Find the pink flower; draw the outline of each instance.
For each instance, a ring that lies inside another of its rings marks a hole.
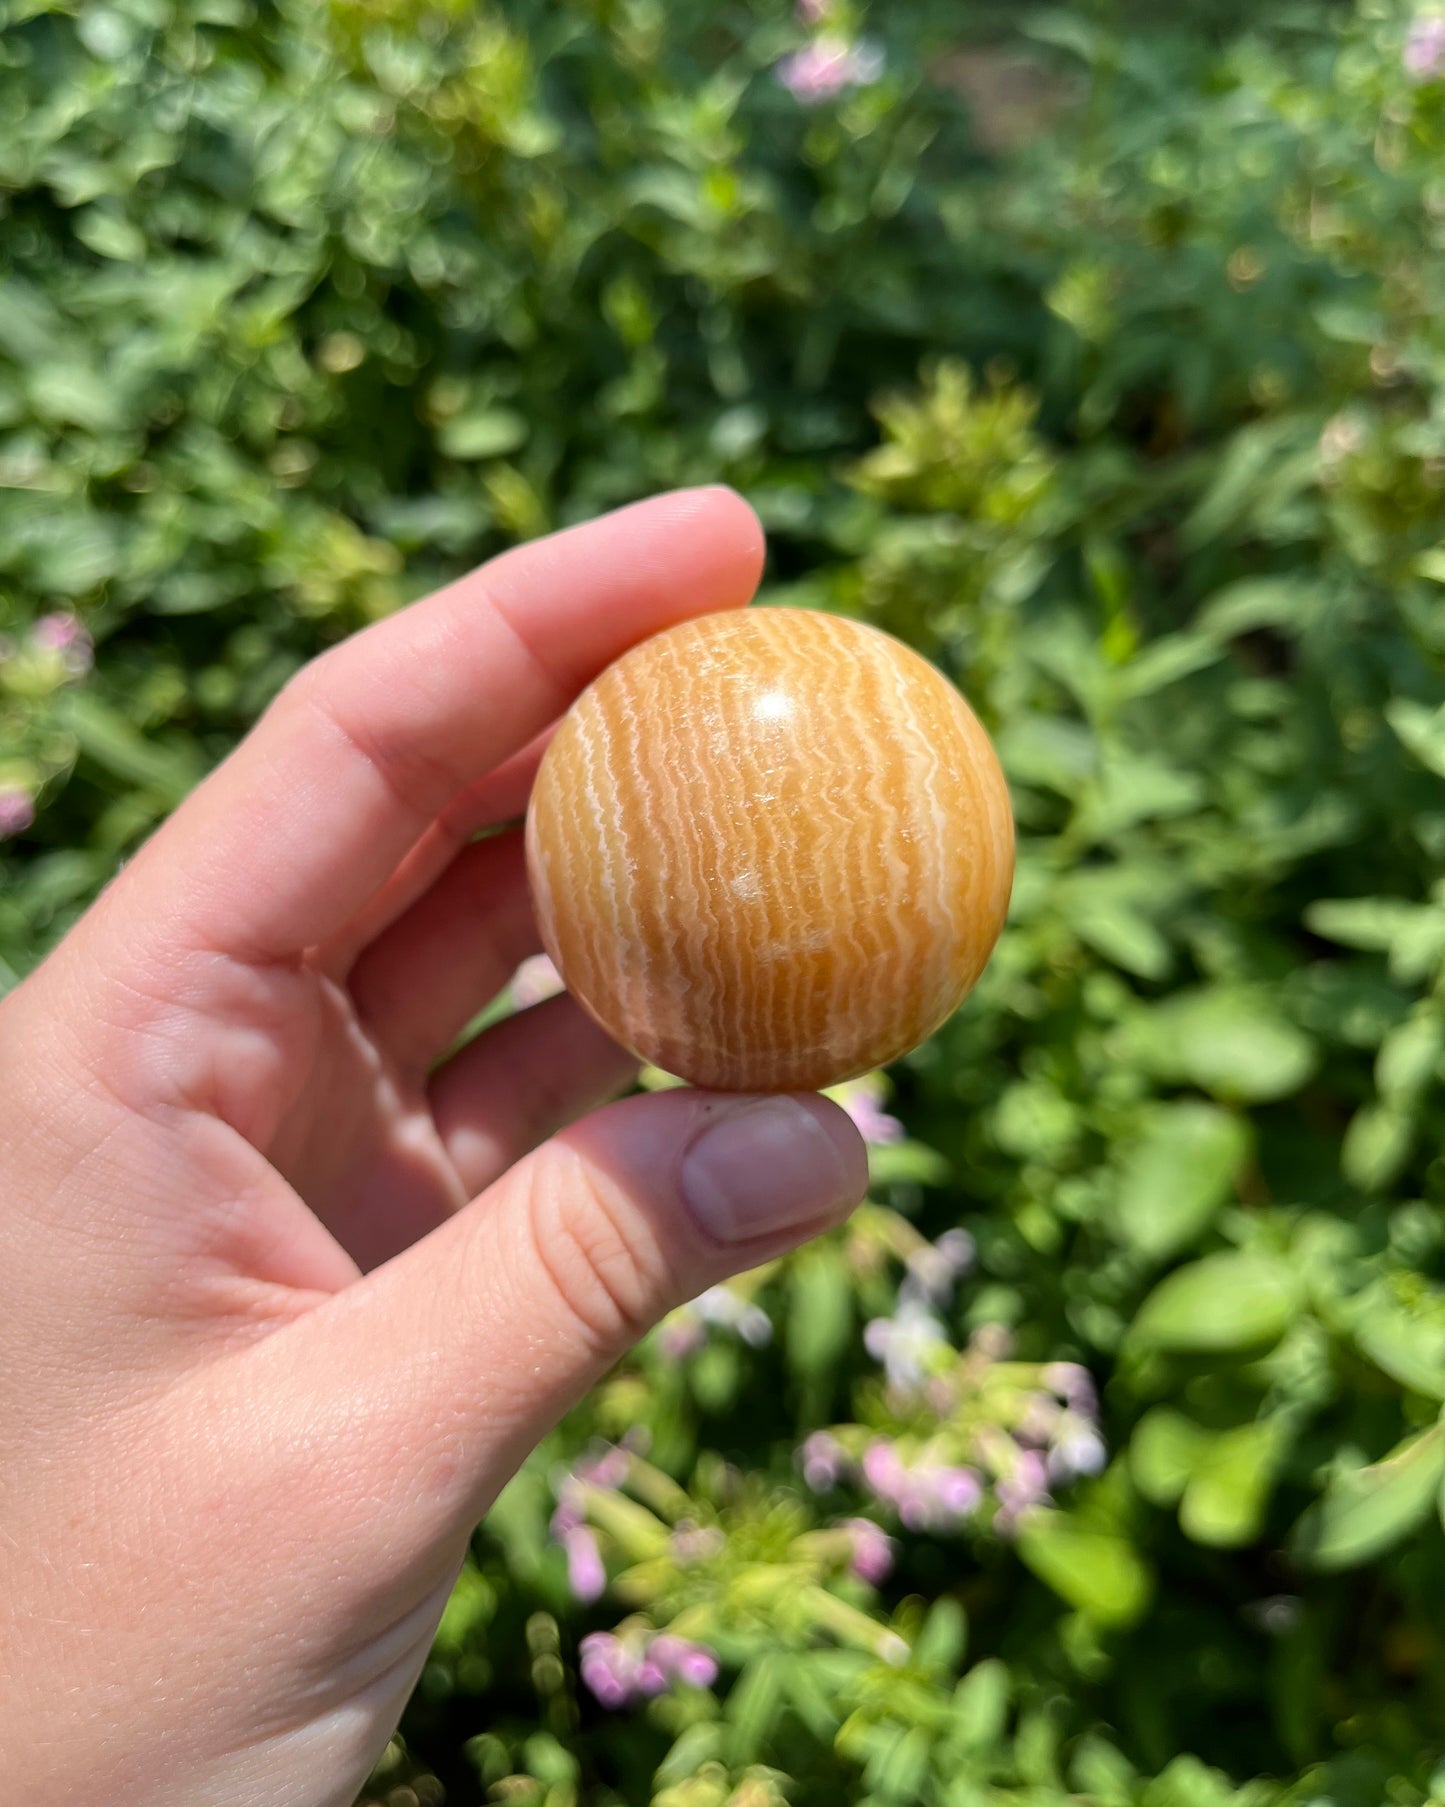
[[[1075,1412],[1091,1416],[1097,1411],[1097,1398],[1093,1380],[1087,1369],[1077,1363],[1060,1361],[1047,1364],[1042,1371],[1041,1378],[1045,1386]]]
[[[663,1321],[657,1332],[657,1347],[665,1361],[674,1364],[687,1358],[703,1347],[707,1339],[706,1327],[691,1305],[686,1305],[669,1314]]]
[[[689,1686],[701,1688],[711,1686],[718,1674],[718,1662],[711,1650],[696,1642],[669,1634],[660,1634],[648,1645],[648,1659],[666,1678],[678,1680]]]
[[[954,1531],[975,1510],[982,1496],[982,1485],[976,1471],[963,1465],[928,1463],[904,1464],[895,1444],[879,1439],[866,1450],[862,1463],[864,1479],[877,1498],[894,1507],[904,1525],[911,1530]]]
[[[586,1526],[579,1526],[563,1534],[562,1541],[567,1560],[568,1583],[574,1598],[583,1605],[598,1600],[606,1589],[607,1578],[599,1544],[594,1533]]]
[[[93,645],[89,633],[76,616],[68,612],[54,612],[41,617],[32,628],[32,641],[40,650],[59,655],[68,674],[79,678],[89,671],[93,663]]]
[[[33,823],[35,818],[33,801],[28,793],[19,787],[12,786],[0,788],[0,841],[25,832]]]
[[[917,1249],[906,1258],[907,1273],[900,1296],[917,1296],[932,1305],[946,1305],[952,1297],[957,1279],[972,1270],[976,1254],[973,1238],[963,1228],[954,1228],[944,1233],[936,1242]]]
[[[994,1520],[994,1530],[1006,1535],[1015,1528],[1021,1515],[1028,1509],[1047,1500],[1049,1476],[1045,1459],[1035,1450],[1021,1450],[1011,1474],[998,1480],[995,1490],[1000,1505]]]
[[[1417,15],[1410,27],[1402,55],[1404,69],[1415,80],[1421,82],[1445,78],[1445,14],[1433,13]]]
[[[812,105],[834,97],[848,87],[871,85],[881,77],[884,61],[882,51],[876,46],[861,40],[853,43],[834,33],[822,33],[801,49],[784,58],[777,66],[777,78],[801,104]]]
[[[840,1443],[829,1432],[820,1430],[809,1434],[797,1454],[806,1484],[815,1492],[825,1491],[836,1485],[847,1464],[846,1453]]]
[[[1031,1392],[1026,1397],[1025,1403],[1014,1430],[1015,1437],[1021,1443],[1036,1446],[1044,1446],[1051,1443],[1064,1416],[1063,1410],[1054,1398],[1044,1392]]]
[[[762,1348],[770,1343],[773,1335],[773,1322],[762,1308],[726,1284],[713,1287],[670,1314],[663,1322],[658,1333],[658,1348],[668,1361],[678,1361],[692,1354],[704,1344],[709,1326],[724,1329],[738,1335],[750,1348]]]
[[[709,1687],[719,1672],[715,1655],[703,1645],[669,1634],[650,1636],[632,1633],[623,1638],[614,1633],[600,1632],[587,1635],[579,1647],[579,1665],[584,1683],[604,1707],[616,1710],[662,1693],[675,1681],[694,1687]]]
[[[1055,1481],[1065,1481],[1102,1472],[1107,1462],[1107,1448],[1092,1420],[1065,1412],[1059,1423],[1047,1455],[1048,1476]]]
[[[704,1323],[734,1331],[749,1347],[760,1348],[771,1342],[773,1331],[772,1321],[761,1307],[743,1297],[730,1286],[719,1285],[708,1289],[693,1301],[693,1305]]]
[[[844,1521],[844,1528],[850,1532],[853,1542],[853,1552],[849,1567],[856,1576],[870,1585],[877,1586],[891,1573],[894,1562],[895,1545],[893,1539],[871,1520],[856,1518]]]
[[[584,1683],[603,1706],[615,1710],[630,1702],[637,1664],[636,1660],[614,1633],[598,1632],[584,1637],[579,1648],[579,1666]]]
[[[583,1457],[573,1467],[577,1480],[608,1491],[616,1490],[627,1478],[631,1461],[631,1452],[622,1446],[602,1443],[599,1448]]]
[[[691,1521],[683,1520],[677,1526],[669,1540],[673,1552],[680,1563],[689,1564],[707,1561],[721,1552],[725,1545],[724,1534],[715,1526],[701,1526]]]
[[[851,1118],[866,1142],[876,1146],[893,1144],[903,1139],[905,1132],[903,1123],[883,1110],[885,1086],[881,1075],[875,1072],[845,1083],[833,1090],[831,1095]]]
[[[796,0],[795,13],[800,23],[810,26],[822,23],[831,10],[831,0]]]
[[[566,1556],[569,1586],[578,1602],[589,1603],[599,1598],[606,1588],[607,1576],[596,1534],[586,1522],[584,1485],[614,1491],[626,1479],[630,1455],[623,1447],[602,1443],[576,1463],[572,1472],[564,1476],[556,1488],[557,1504],[550,1521],[550,1533],[562,1546]]]
[[[513,977],[510,988],[511,1001],[514,1009],[523,1010],[561,993],[565,988],[564,981],[549,956],[544,953],[531,956],[520,965]]]
[[[923,1385],[940,1352],[948,1347],[943,1326],[919,1298],[902,1296],[893,1317],[873,1320],[864,1328],[864,1345],[868,1353],[884,1367],[889,1386],[899,1392],[915,1392]]]

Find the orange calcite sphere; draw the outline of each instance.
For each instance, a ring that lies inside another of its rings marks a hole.
[[[609,1034],[650,1063],[698,1085],[731,1090],[804,1090],[835,1084],[902,1055],[939,1026],[978,979],[1002,927],[1013,873],[1013,827],[1006,785],[988,737],[962,697],[936,669],[893,637],[854,621],[797,609],[765,608],[715,614],[678,625],[630,649],[575,701],[543,758],[528,813],[526,856],[542,939],[572,993]]]

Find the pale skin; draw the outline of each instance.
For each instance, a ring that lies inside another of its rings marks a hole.
[[[539,1437],[668,1308],[839,1221],[863,1193],[867,1163],[856,1131],[837,1107],[812,1096],[787,1105],[683,1090],[593,1108],[628,1087],[634,1064],[564,997],[523,1012],[452,1053],[456,1038],[535,945],[517,830],[476,836],[521,814],[544,735],[581,686],[631,643],[686,616],[746,604],[762,568],[761,530],[737,496],[712,488],[664,496],[516,551],[345,643],[303,670],[242,744],[135,857],[52,956],[0,1008],[0,1750],[29,1797],[58,1806],[144,1800],[148,1807],[342,1807],[356,1796],[413,1687],[472,1529]]]

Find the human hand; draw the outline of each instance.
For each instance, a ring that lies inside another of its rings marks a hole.
[[[836,1221],[862,1195],[867,1169],[857,1131],[824,1099],[764,1101],[681,1090],[632,1099],[561,1127],[626,1084],[633,1064],[564,996],[518,1014],[445,1059],[455,1039],[534,945],[518,830],[471,838],[521,813],[545,728],[600,668],[635,640],[682,617],[746,603],[761,569],[758,523],[729,491],[672,494],[517,550],[317,659],[290,684],[254,731],[133,860],[61,946],[0,1008],[0,1742],[9,1770],[46,1807],[144,1800],[151,1807],[304,1807],[351,1802],[399,1718],[476,1522],[538,1437],[666,1309]]]

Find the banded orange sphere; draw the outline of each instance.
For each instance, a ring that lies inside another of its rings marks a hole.
[[[702,1086],[732,1090],[805,1090],[834,1084],[900,1056],[940,1026],[978,979],[1002,927],[1013,873],[1013,826],[1005,782],[988,738],[964,699],[936,669],[899,641],[865,624],[802,609],[764,608],[714,614],[677,625],[632,648],[597,678],[566,714],[541,763],[528,814],[526,858],[542,940],[574,996],[614,1039],[667,1072]]]

